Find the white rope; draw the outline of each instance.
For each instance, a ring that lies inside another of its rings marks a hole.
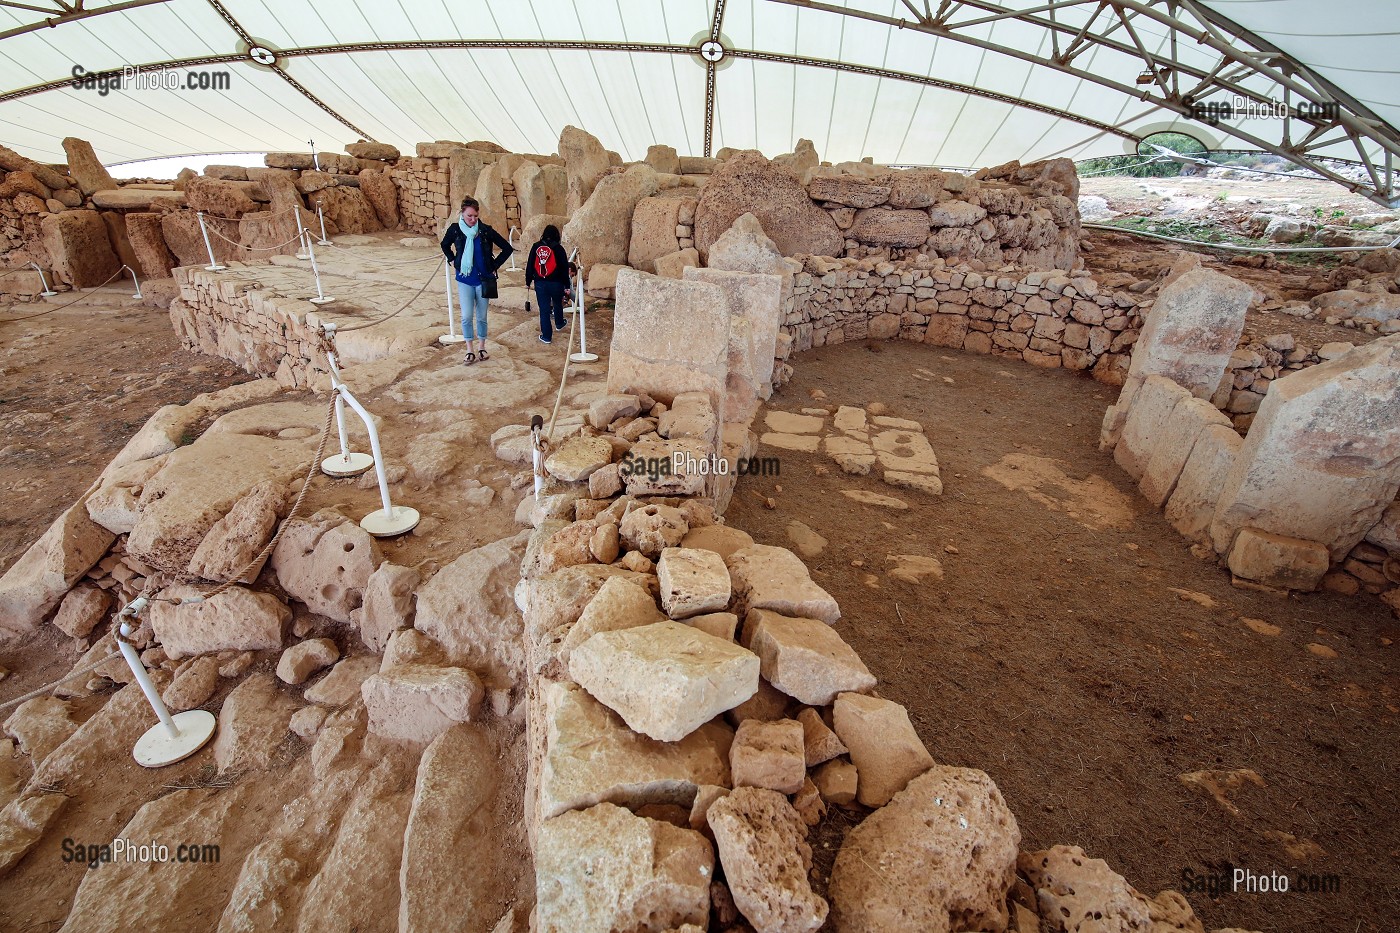
[[[300,237],[294,237],[282,244],[270,247],[259,247],[245,246],[238,241],[231,239],[224,235],[214,228],[208,228],[214,235],[237,247],[251,251],[273,251],[282,249],[291,244],[298,241]]]
[[[1177,237],[1108,224],[1085,222],[1080,226],[1096,229],[1145,237],[1201,247],[1243,252],[1274,253],[1292,253],[1307,252],[1320,253],[1366,251],[1393,248],[1400,244],[1400,236],[1387,245],[1335,247],[1262,247],[1223,243],[1214,243]]]

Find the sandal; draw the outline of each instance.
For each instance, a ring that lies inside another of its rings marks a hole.
[[[489,359],[489,355],[486,349],[483,347],[479,352],[479,358],[484,361]]]
[[[470,365],[476,362],[476,354],[470,351],[466,353],[463,363],[465,365]]]

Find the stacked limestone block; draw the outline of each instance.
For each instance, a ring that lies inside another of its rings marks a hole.
[[[244,278],[187,266],[174,270],[181,294],[170,306],[171,322],[184,348],[227,359],[255,375],[273,376],[285,388],[307,388],[325,371],[325,355],[321,349],[314,306],[304,300],[279,295],[272,289],[250,288]]]
[[[566,178],[563,158],[556,155],[514,154],[491,142],[440,141],[417,144],[415,158],[399,159],[390,174],[398,192],[398,208],[404,230],[438,236],[464,197],[473,197],[481,203],[481,218],[506,236],[511,226],[523,229],[533,216],[565,214]]]

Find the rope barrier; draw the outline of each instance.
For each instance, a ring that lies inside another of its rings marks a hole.
[[[63,677],[19,697],[0,703],[0,711],[19,705],[29,700],[49,693],[59,686],[78,677],[91,672],[114,658],[120,657],[120,652],[115,651],[100,660],[83,668],[71,671]]]
[[[92,288],[91,290],[85,291],[76,298],[66,303],[50,309],[23,317],[0,319],[0,323],[15,323],[39,317],[71,306],[94,294],[96,290],[104,287],[120,275],[127,267],[123,266],[101,284]]]
[[[435,266],[422,287],[401,306],[393,312],[379,319],[350,327],[337,327],[337,333],[346,333],[378,325],[396,316],[403,311],[423,294],[436,277],[437,268],[446,261],[445,257],[439,260],[439,266]]]
[[[1176,237],[1109,224],[1085,222],[1080,226],[1096,229],[1156,239],[1207,248],[1241,252],[1272,253],[1322,253],[1368,251],[1393,248],[1400,246],[1400,236],[1387,245],[1336,247],[1259,247],[1245,245],[1224,243],[1213,243]]]
[[[285,248],[286,246],[298,241],[301,238],[298,236],[276,246],[270,247],[258,247],[246,246],[238,241],[231,239],[218,231],[219,230],[210,227],[210,231],[216,236],[237,247],[251,251],[273,251]]]

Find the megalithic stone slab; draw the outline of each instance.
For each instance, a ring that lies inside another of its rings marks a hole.
[[[1164,513],[1167,520],[1180,534],[1195,541],[1207,541],[1216,505],[1226,478],[1244,441],[1229,425],[1208,425],[1198,436],[1168,501]]]
[[[1148,459],[1140,483],[1140,492],[1155,506],[1162,507],[1174,489],[1198,438],[1208,425],[1217,425],[1230,428],[1230,419],[1204,399],[1190,398],[1180,401],[1167,421],[1159,440]]]
[[[702,391],[709,395],[714,411],[722,411],[726,392],[729,340],[729,305],[722,289],[713,284],[663,278],[624,268],[618,273],[607,391],[611,394],[646,394],[669,405],[676,395],[688,391]]]
[[[1211,539],[1217,553],[1228,553],[1241,527],[1322,543],[1328,550],[1332,563],[1342,560],[1379,519],[1400,488],[1400,334],[1366,344],[1328,362],[1296,372],[1272,383],[1226,481],[1212,522]]]
[[[1136,481],[1142,479],[1148,462],[1164,434],[1172,413],[1180,402],[1190,397],[1190,393],[1172,380],[1161,376],[1150,376],[1134,394],[1122,434],[1114,451],[1115,462]]]

